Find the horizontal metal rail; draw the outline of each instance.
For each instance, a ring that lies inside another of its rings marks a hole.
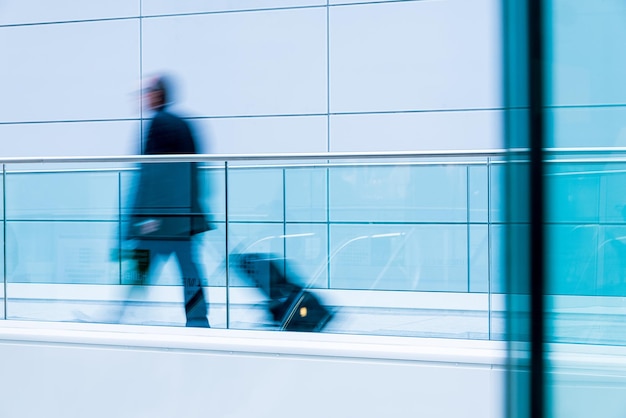
[[[309,153],[267,153],[245,154],[187,154],[165,155],[131,155],[109,156],[70,156],[10,157],[0,158],[0,164],[47,164],[70,163],[125,163],[148,162],[193,162],[280,161],[300,161],[323,160],[327,161],[344,160],[403,159],[412,158],[416,159],[425,158],[487,158],[524,156],[528,153],[527,149],[518,148],[514,149],[460,150],[432,150],[389,152],[331,152]],[[597,156],[605,154],[604,158],[611,157],[626,161],[626,147],[598,148],[548,148],[543,151],[546,158],[551,158],[559,156],[586,155],[593,155]]]
[[[336,160],[355,159],[391,159],[416,158],[465,157],[502,157],[523,151],[515,150],[510,151],[499,149],[492,150],[467,150],[433,151],[380,152],[339,152],[317,153],[271,153],[249,154],[187,154],[165,155],[136,155],[114,156],[77,156],[55,157],[14,157],[0,158],[0,164],[39,164],[72,163],[111,163],[156,162],[193,162],[276,161]]]

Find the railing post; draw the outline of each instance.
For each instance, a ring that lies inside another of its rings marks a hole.
[[[471,244],[471,231],[470,198],[471,192],[470,169],[470,165],[466,165],[466,237],[466,254],[467,260],[466,264],[467,272],[467,293],[469,294],[471,291],[471,267],[470,263],[471,257],[471,252],[470,248]]]
[[[3,286],[4,298],[3,315],[3,319],[7,319],[8,304],[7,281],[8,281],[7,274],[7,222],[6,199],[6,164],[2,164],[2,169],[3,177],[2,175],[3,193],[2,199],[3,211]]]
[[[117,246],[118,254],[117,261],[118,259],[119,281],[119,285],[123,285],[123,278],[122,245],[122,193],[121,174],[121,170],[118,173],[118,229]]]
[[[492,340],[492,287],[491,274],[492,258],[491,251],[492,246],[491,223],[491,195],[492,197],[491,190],[492,185],[491,182],[491,159],[489,156],[487,159],[487,262],[488,300],[488,340]]]
[[[228,161],[224,161],[224,182],[225,220],[225,292],[226,314],[226,329],[230,329],[230,302],[229,295],[230,291],[229,286],[230,265],[229,258],[229,219],[228,215],[229,211],[228,198]]]

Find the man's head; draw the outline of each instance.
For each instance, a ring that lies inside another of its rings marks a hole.
[[[171,90],[170,83],[167,77],[160,75],[148,78],[144,83],[143,90],[143,102],[146,109],[155,110],[165,107],[170,100]]]

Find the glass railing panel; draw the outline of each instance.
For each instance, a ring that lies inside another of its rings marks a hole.
[[[285,240],[286,250],[285,254],[288,261],[293,264],[293,268],[297,275],[295,278],[298,284],[306,288],[323,289],[329,288],[328,271],[328,226],[324,223],[288,223],[286,230],[286,238]]]
[[[505,294],[507,273],[505,246],[508,231],[514,230],[515,236],[524,237],[528,237],[528,226],[524,224],[511,225],[499,224],[492,224],[490,228],[489,245],[490,243],[489,285],[490,293],[495,294]],[[514,250],[520,254],[527,254],[528,250],[522,241],[514,244]],[[528,268],[525,264],[522,268]]]
[[[597,295],[616,297],[626,297],[626,282],[624,279],[626,276],[626,225],[620,224],[618,225],[602,225],[598,228],[597,271]]]
[[[103,306],[103,301],[83,297],[75,292],[78,287],[89,285],[118,285],[120,278],[120,264],[111,259],[111,250],[118,248],[119,224],[119,176],[117,170],[100,164],[80,165],[62,164],[7,165],[5,197],[6,201],[6,241],[7,319],[22,319],[72,321],[95,320],[93,314]]]
[[[230,256],[236,256],[240,254],[270,254],[275,257],[280,258],[285,258],[285,225],[281,223],[239,222],[228,223],[229,245]],[[230,273],[230,286],[236,287],[241,286],[253,286],[254,284],[251,280],[236,269],[231,269]]]
[[[562,162],[552,162],[546,166],[546,182],[547,192],[552,202],[548,207],[546,215],[547,222],[574,222],[599,223],[600,207],[600,190],[604,175],[602,167],[595,164],[574,164]]]
[[[333,167],[329,170],[330,196],[330,222],[467,222],[467,171],[464,165],[391,165],[357,165],[341,167]]]
[[[521,157],[506,163],[502,162],[493,162],[490,166],[490,209],[491,213],[490,222],[495,223],[511,222],[510,223],[528,222],[527,198],[528,194],[527,185],[523,184],[515,184],[515,190],[509,190],[508,185],[507,178],[526,178],[528,175],[529,166],[525,159]]]
[[[480,161],[447,163],[437,160],[422,164],[377,162],[348,165],[341,163],[280,163],[229,166],[227,177],[223,166],[216,164],[199,169],[203,211],[208,212],[215,228],[193,238],[200,278],[208,291],[211,326],[250,329],[278,327],[268,315],[268,299],[255,281],[231,264],[239,253],[257,253],[274,257],[295,284],[309,290],[344,318],[328,328],[328,332],[377,333],[375,329],[354,327],[374,307],[398,315],[387,324],[383,335],[434,335],[431,330],[403,329],[404,314],[420,307],[420,292],[441,292],[441,306],[430,304],[433,309],[476,312],[476,327],[463,331],[472,336],[487,336],[486,305],[481,298],[491,285],[489,220],[490,172]],[[28,299],[28,290],[40,285],[34,296],[54,288],[54,300],[77,301],[84,290],[76,286],[104,286],[98,303],[103,312],[130,305],[132,312],[122,323],[182,324],[180,272],[175,257],[164,257],[150,266],[158,271],[142,282],[136,274],[136,262],[118,257],[137,242],[124,240],[140,173],[138,164],[110,169],[96,167],[93,186],[89,186],[90,173],[84,168],[68,172],[47,166],[56,188],[80,191],[104,187],[111,200],[83,198],[38,207],[38,202],[21,198],[16,187],[7,196],[15,200],[13,214],[8,220],[9,234],[21,237],[7,254],[11,289],[16,299]],[[100,316],[94,309],[94,297],[86,293],[88,308],[55,310],[55,319],[115,322],[115,314]],[[16,179],[23,188],[27,178],[34,190],[37,178],[50,180],[34,167],[37,172],[12,172],[7,180]],[[444,294],[465,294],[471,291],[477,298],[467,306]],[[11,311],[14,317],[35,317],[21,304]],[[94,206],[88,216],[83,213],[89,205]],[[231,265],[227,266],[227,245]]]
[[[550,261],[548,273],[554,277],[560,277],[558,281],[551,282],[547,290],[547,294],[558,295],[598,295],[600,290],[598,279],[598,251],[600,242],[599,227],[595,224],[574,224],[570,225],[547,225],[547,231],[553,244],[558,241],[559,245],[549,245],[545,253]]]
[[[2,279],[0,282],[0,319],[6,319],[5,314],[5,302],[6,304],[5,295],[6,279],[8,275],[8,271],[5,270],[5,257],[4,250],[8,247],[4,247],[7,242],[11,242],[11,245],[14,246],[15,238],[14,236],[7,236],[5,241],[5,234],[4,221],[0,227],[0,242],[2,245],[2,251],[0,251],[0,266],[2,274]]]
[[[4,208],[5,197],[4,174],[2,170],[3,165],[0,165],[0,214],[0,218],[4,220],[5,206]]]
[[[117,219],[119,210],[118,172],[114,171],[94,171],[54,172],[48,168],[44,171],[17,172],[8,170],[6,185],[7,218],[14,220],[80,220],[110,220]]]
[[[261,168],[253,168],[235,167],[228,170],[228,217],[230,221],[269,222],[284,221],[284,170],[280,168],[265,167]]]
[[[490,241],[489,226],[485,224],[479,225],[469,225],[469,252],[468,256],[469,280],[469,292],[474,292],[487,293],[491,290],[489,282],[490,278],[489,264],[490,256]]]
[[[242,266],[242,256],[258,256],[263,259],[271,260],[279,268],[284,269],[285,263],[285,226],[282,222],[268,223],[242,222],[236,221],[228,224],[229,260],[229,273],[228,300],[229,328],[238,329],[268,329],[275,328],[279,325],[273,322],[268,310],[269,302],[270,277],[269,264],[262,263],[260,270],[256,269],[257,265],[248,275]],[[245,170],[251,175],[254,171]]]
[[[574,225],[550,225],[548,230],[553,240],[559,240],[560,244],[549,246],[549,254],[554,262],[550,266],[549,272],[561,279],[549,288],[549,293],[555,295],[608,296],[617,296],[622,297],[626,295],[626,287],[623,278],[626,273],[626,225],[615,225],[578,224]]]
[[[172,252],[159,253],[150,261],[151,275],[142,279],[138,272],[138,262],[132,257],[142,242],[136,237],[129,237],[126,233],[136,194],[140,165],[117,164],[89,164],[92,168],[47,164],[44,171],[34,163],[24,167],[16,164],[7,171],[7,276],[8,318],[23,319],[177,325],[185,325],[181,271]],[[214,308],[209,315],[216,326],[226,327],[225,256],[225,225],[223,220],[215,223],[210,239],[204,240],[198,235],[192,241],[192,257],[200,259],[205,250],[214,260],[198,263],[197,281],[214,289],[207,294]],[[168,173],[187,164],[166,166],[162,163],[151,163],[151,168],[160,166]],[[171,178],[164,176],[151,184],[171,184]],[[181,186],[176,195],[189,196]],[[217,279],[211,284],[209,277]]]
[[[599,198],[600,210],[600,222],[605,223],[609,223],[626,224],[626,163],[613,162],[605,164],[598,164],[598,171],[602,170],[602,175],[600,185],[600,194]]]
[[[330,284],[332,289],[389,290],[467,292],[468,285],[467,250],[467,229],[465,225],[403,225],[395,224],[381,225],[361,224],[339,225],[332,224],[330,228]]]
[[[487,164],[482,165],[471,165],[467,166],[468,174],[468,191],[469,213],[469,222],[477,222],[486,223],[489,219],[489,183],[488,179],[489,171]]]
[[[0,265],[2,269],[2,278],[0,281],[0,319],[6,319],[5,313],[6,311],[6,295],[5,290],[7,282],[7,276],[5,268],[5,254],[7,242],[5,238],[4,217],[5,212],[4,207],[5,200],[4,185],[4,165],[1,165],[0,180],[0,218],[3,222],[0,226],[0,243],[3,245],[0,248]],[[14,243],[14,236],[11,236],[10,242]]]
[[[207,286],[224,288],[226,285],[226,250],[225,246],[226,232],[226,225],[222,222],[214,222],[215,229],[199,235],[194,238],[196,245],[195,251],[197,260],[201,267],[204,280]],[[176,284],[180,284],[180,279],[176,277]]]
[[[111,260],[111,250],[116,247],[116,223],[107,221],[32,221],[7,221],[6,271],[7,275],[7,319],[23,319],[44,321],[117,322],[119,319],[114,313],[118,308],[100,296],[108,292],[85,293],[85,285],[94,286],[118,285],[120,273],[119,264]]]
[[[327,167],[290,167],[285,169],[285,213],[286,221],[291,222],[325,222],[328,216],[327,195],[328,187]]]
[[[8,220],[6,224],[7,230],[7,274],[9,283],[118,284],[119,280],[118,264],[111,260],[111,250],[116,248],[117,223],[105,221],[83,221],[77,222],[61,221],[16,221]]]
[[[216,164],[209,165],[200,165],[199,175],[200,181],[200,197],[203,208],[209,214],[209,218],[214,222],[225,223],[225,210],[226,204],[225,200],[226,196],[225,171],[224,164]]]

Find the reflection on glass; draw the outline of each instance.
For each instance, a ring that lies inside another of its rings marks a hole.
[[[268,222],[284,220],[283,183],[283,170],[279,168],[231,168],[228,175],[228,195],[229,221]]]
[[[117,224],[113,222],[79,222],[7,221],[7,237],[11,242],[7,242],[7,279],[9,283],[52,283],[75,284],[114,284],[119,283],[118,265],[110,260],[110,250],[116,246]]]
[[[8,172],[7,177],[6,188],[7,218],[14,220],[116,220],[119,212],[119,202],[118,173],[114,171],[77,171],[71,172],[56,172],[52,171],[28,172]],[[36,193],[25,193],[37,189]]]
[[[363,166],[356,165],[344,167],[333,167],[330,171],[330,221],[335,222],[456,222],[467,222],[467,170],[465,166],[449,165],[445,166],[379,165]]]
[[[320,167],[314,168],[304,167],[302,168],[292,168],[285,170],[285,190],[286,220],[289,222],[325,222],[327,219],[327,167]]]
[[[285,240],[286,258],[291,261],[299,272],[299,283],[303,286],[311,288],[326,289],[330,287],[328,276],[328,237],[326,224],[287,224],[287,235],[289,238]]]
[[[323,328],[325,332],[489,338],[485,293],[498,289],[494,280],[503,275],[490,253],[490,245],[498,242],[497,224],[491,224],[494,206],[497,170],[484,159],[465,164],[453,161],[385,163],[286,165],[233,166],[226,175],[223,165],[199,167],[200,199],[216,229],[193,238],[196,263],[207,286],[212,326],[251,329],[286,329],[270,308],[275,302],[257,277],[242,269],[239,256],[255,255],[261,264],[270,259],[290,287],[309,293],[334,316]],[[27,303],[15,304],[8,310],[14,318],[76,320],[103,322],[116,321],[98,314],[126,299],[126,289],[141,284],[141,294],[134,292],[128,323],[179,324],[185,320],[180,311],[180,269],[174,257],[162,257],[153,267],[161,271],[147,284],[137,276],[138,258],[124,257],[137,249],[131,241],[120,240],[129,229],[137,184],[143,172],[138,167],[71,171],[57,170],[12,172],[9,178],[7,233],[7,266],[12,294],[37,295],[54,288],[54,299],[76,300],[78,308],[60,304],[51,313]],[[448,323],[450,312],[472,312],[462,331],[452,333],[448,326],[430,327],[421,319],[433,317]],[[55,184],[62,193],[45,202],[25,192],[41,185]],[[150,168],[169,170],[166,165],[151,163]],[[102,190],[104,195],[91,198],[97,188]],[[156,181],[154,191],[162,189],[163,181]],[[465,299],[448,296],[455,293],[469,296]],[[431,292],[440,292],[439,299],[432,299]],[[70,190],[79,191],[81,196],[71,196]]]
[[[429,290],[453,292],[466,292],[468,288],[467,249],[467,230],[465,226],[455,225],[442,226],[414,225],[353,225],[331,225],[331,248],[330,263],[332,288],[344,289]]]
[[[624,213],[626,183],[624,173],[623,150],[613,150],[570,153],[567,159],[552,155],[546,164],[548,193],[548,299],[547,314],[548,340],[555,343],[549,347],[548,416],[572,418],[594,416],[621,417],[626,409],[626,398],[622,395],[626,382],[626,369],[623,365],[626,343],[624,321],[626,288],[624,277],[624,239],[626,224]],[[621,147],[625,145],[626,122],[624,118],[626,56],[622,53],[626,35],[626,3],[619,0],[594,1],[570,0],[545,0],[545,9],[550,11],[545,40],[549,54],[548,59],[546,92],[552,124],[546,146],[565,148],[596,147]]]

